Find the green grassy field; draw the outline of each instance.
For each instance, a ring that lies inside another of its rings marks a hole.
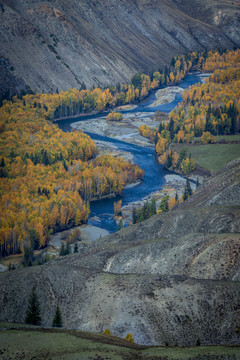
[[[238,142],[236,141],[240,142],[240,135],[221,135],[219,136],[215,136],[216,142],[218,142],[222,140],[225,140],[227,142],[236,142],[234,141]]]
[[[240,142],[240,135],[220,135],[218,136],[214,136],[215,139],[217,143],[222,141],[223,139],[226,142]],[[201,137],[195,137],[195,139],[194,139],[196,143],[200,143],[201,141]]]
[[[210,346],[182,348],[178,347],[145,347],[128,343],[121,339],[83,332],[52,329],[36,329],[29,327],[22,328],[24,325],[0,323],[0,359],[17,360],[23,359],[26,360],[30,359],[43,360],[51,359],[54,360],[149,360],[177,360],[188,360],[192,359],[199,360],[211,359],[226,360],[235,360],[240,359],[240,347]]]
[[[238,144],[209,144],[205,145],[191,144],[178,144],[174,145],[174,149],[179,153],[183,147],[188,149],[195,161],[200,167],[205,168],[214,172],[218,170],[230,161],[239,157],[240,157],[240,143]]]

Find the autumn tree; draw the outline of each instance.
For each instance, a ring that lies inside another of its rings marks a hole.
[[[108,114],[106,118],[107,121],[121,121],[123,119],[123,115],[121,113],[117,112],[112,112]]]
[[[124,339],[131,343],[134,343],[134,339],[132,333],[128,333],[125,337]]]
[[[202,143],[206,144],[211,143],[216,143],[216,140],[214,136],[208,131],[207,132],[203,132],[202,137],[201,135],[201,139]]]
[[[112,336],[110,329],[105,329],[104,331],[104,335],[108,336]]]
[[[122,214],[121,210],[122,200],[117,201],[119,202],[114,202],[114,213],[116,216],[120,216]]]
[[[185,175],[189,175],[195,168],[195,164],[194,160],[190,157],[186,157],[188,158],[182,160],[181,164],[181,168],[183,172]]]

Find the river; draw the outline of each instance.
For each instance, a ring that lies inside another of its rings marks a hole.
[[[114,211],[113,213],[114,202],[122,198],[122,206],[131,203],[129,202],[137,201],[149,194],[160,189],[165,184],[165,175],[172,173],[160,165],[157,161],[153,147],[143,147],[135,145],[118,140],[112,138],[91,133],[88,133],[92,139],[111,142],[121,150],[131,152],[134,156],[134,162],[140,166],[145,171],[145,175],[142,182],[138,185],[124,190],[123,194],[113,198],[109,198],[95,201],[90,204],[91,213],[88,222],[89,225],[93,225],[105,229],[111,233],[116,231],[117,225],[113,217]],[[128,111],[121,111],[125,113],[154,112],[158,110],[162,112],[169,113],[178,103],[182,101],[182,97],[181,93],[178,93],[173,101],[167,104],[160,105],[153,107],[150,106],[156,101],[155,90],[150,95],[141,102],[138,105],[135,109]],[[86,116],[59,121],[58,126],[64,131],[71,131],[72,129],[71,124],[91,119],[95,122],[98,117],[103,117],[103,113],[98,115]],[[200,73],[189,74],[178,86],[183,89],[185,89],[196,83],[202,82],[204,75]]]

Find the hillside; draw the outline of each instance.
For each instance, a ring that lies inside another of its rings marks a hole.
[[[33,285],[36,285],[41,306],[43,326],[50,326],[57,303],[62,311],[64,327],[96,332],[102,332],[108,327],[115,336],[124,337],[130,331],[138,344],[159,345],[195,345],[199,341],[202,345],[213,344],[239,344],[240,310],[239,306],[240,290],[239,234],[240,230],[240,158],[228,164],[201,186],[191,198],[168,213],[157,215],[142,223],[131,226],[86,247],[81,253],[68,256],[44,265],[0,274],[0,321],[24,321],[29,293]]]
[[[95,84],[102,86],[112,83],[121,83],[129,80],[131,76],[139,70],[149,72],[162,68],[169,63],[173,55],[185,53],[190,50],[199,50],[217,48],[230,48],[240,45],[240,6],[238,1],[217,1],[197,0],[193,3],[189,0],[160,0],[96,1],[86,0],[80,1],[74,0],[70,2],[65,0],[35,1],[0,0],[0,39],[1,43],[0,56],[0,95],[5,96],[25,88],[29,91],[29,87],[33,90],[47,92],[72,88],[80,88],[84,82],[89,87]]]

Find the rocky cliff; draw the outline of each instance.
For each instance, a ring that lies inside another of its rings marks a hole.
[[[197,0],[193,2],[189,0],[105,0],[101,1],[83,0],[50,0],[46,1],[38,0],[0,0],[0,95],[3,96],[25,88],[40,91],[53,91],[76,87],[80,88],[83,82],[90,88],[93,84],[103,86],[107,84],[128,81],[131,76],[139,70],[147,72],[160,68],[164,69],[164,65],[169,63],[172,56],[196,49],[229,48],[240,45],[240,6],[239,1],[217,1]]]
[[[109,327],[114,335],[124,337],[129,331],[133,334],[135,341],[142,344],[194,345],[198,342],[202,344],[235,344],[240,342],[239,328],[240,322],[240,157],[226,166],[199,188],[189,200],[167,213],[154,216],[146,221],[118,232],[82,249],[80,253],[67,256],[44,265],[0,274],[0,320],[17,321],[24,321],[29,293],[33,285],[37,286],[38,295],[41,303],[43,325],[50,327],[57,303],[61,310],[65,327],[100,332]]]

